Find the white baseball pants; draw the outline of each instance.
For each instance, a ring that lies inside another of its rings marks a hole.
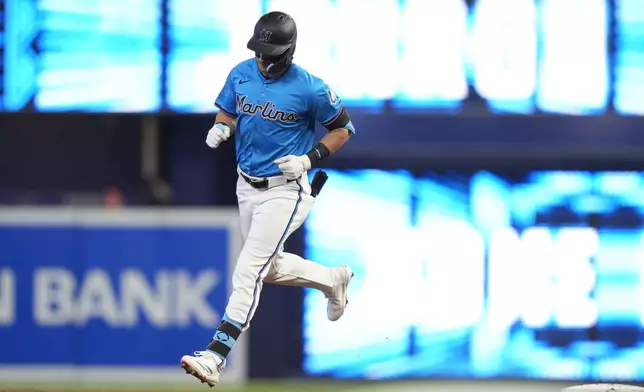
[[[237,182],[237,192],[240,214],[243,245],[233,275],[233,289],[226,310],[227,317],[243,325],[242,331],[247,329],[258,305],[261,292],[264,282],[292,286],[299,286],[317,289],[327,293],[333,286],[333,277],[331,269],[293,254],[283,252],[283,245],[287,238],[303,224],[314,202],[306,172],[301,179],[268,189],[255,189],[240,176]]]

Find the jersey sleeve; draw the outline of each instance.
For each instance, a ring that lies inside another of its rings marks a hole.
[[[355,130],[345,107],[340,99],[329,85],[318,79],[313,83],[312,112],[313,117],[330,131],[335,129],[344,128],[349,130],[350,132],[355,133]]]
[[[215,106],[229,115],[233,117],[237,117],[236,110],[236,97],[233,78],[234,70],[232,70],[227,77],[224,85],[222,89],[217,97],[215,101]]]

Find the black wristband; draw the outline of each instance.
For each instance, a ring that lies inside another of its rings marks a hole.
[[[306,154],[310,158],[312,168],[317,163],[321,161],[330,155],[331,155],[330,151],[327,146],[322,143],[318,143],[315,147]]]

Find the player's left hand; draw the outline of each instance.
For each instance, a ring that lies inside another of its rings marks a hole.
[[[278,159],[274,161],[278,166],[280,170],[283,174],[288,180],[295,180],[301,177],[303,173],[311,169],[311,162],[308,156],[306,155],[297,156],[293,155],[289,155]]]

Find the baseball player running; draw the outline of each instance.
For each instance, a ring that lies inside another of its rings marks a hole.
[[[256,57],[243,61],[232,69],[215,103],[220,110],[205,140],[212,149],[235,134],[238,169],[237,195],[240,213],[243,247],[233,274],[233,289],[222,321],[205,350],[181,357],[181,364],[185,371],[212,387],[218,383],[228,355],[241,333],[247,329],[258,305],[263,282],[318,289],[328,298],[327,315],[329,320],[336,321],[343,315],[347,302],[347,288],[354,273],[346,265],[330,268],[283,251],[284,241],[303,224],[314,202],[306,172],[337,151],[355,131],[348,114],[341,101],[325,82],[293,63],[297,37],[296,22],[284,12],[270,12],[260,18],[247,45]],[[330,131],[314,147],[314,128],[318,121]]]

